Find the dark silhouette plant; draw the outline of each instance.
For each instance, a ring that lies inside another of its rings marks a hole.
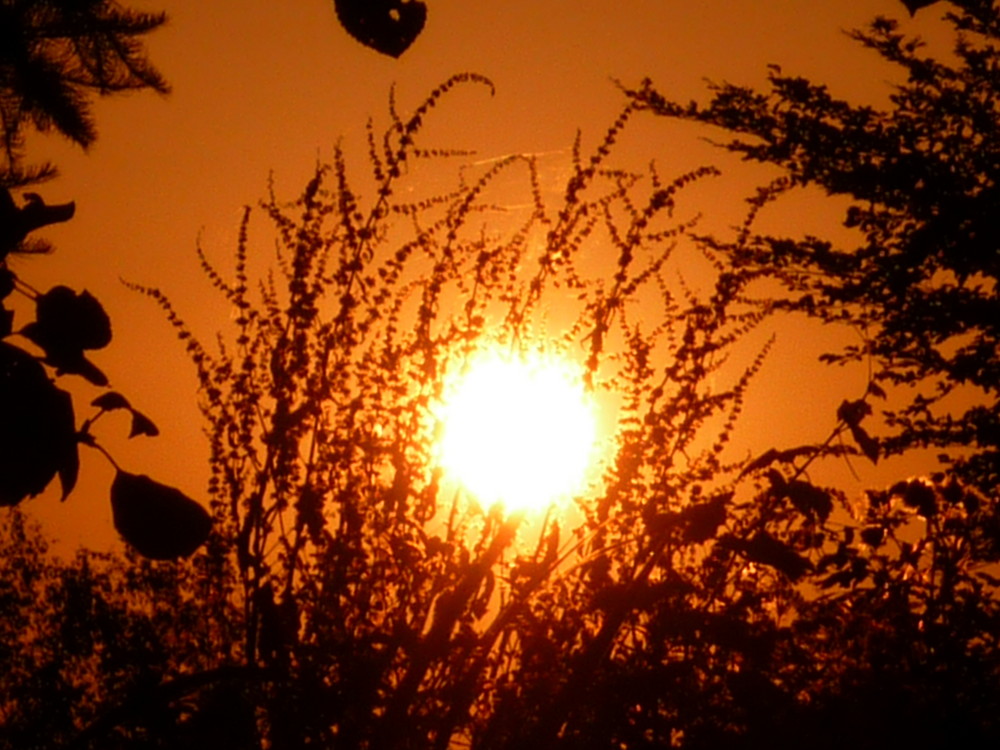
[[[73,218],[75,204],[48,205],[37,193],[25,193],[25,204],[19,207],[9,189],[48,179],[56,173],[52,165],[25,167],[24,132],[32,127],[43,132],[53,129],[84,148],[97,136],[89,110],[88,93],[106,94],[148,87],[165,94],[168,85],[146,59],[136,38],[162,25],[165,15],[133,12],[109,1],[4,0],[0,5],[0,120],[3,130],[3,160],[0,165],[0,414],[0,505],[15,505],[42,492],[58,475],[64,501],[76,484],[79,467],[78,445],[85,444],[102,452],[118,470],[110,492],[115,526],[125,540],[152,558],[169,559],[190,554],[206,538],[210,521],[207,511],[172,487],[121,470],[90,430],[107,411],[126,410],[132,414],[131,436],[158,434],[155,425],[116,391],[105,391],[91,402],[97,412],[78,426],[72,397],[49,376],[78,375],[97,387],[107,387],[109,379],[84,353],[106,347],[112,339],[111,323],[102,305],[88,291],[78,292],[62,284],[40,293],[18,275],[14,262],[19,254],[51,251],[51,245],[32,236],[38,229]],[[14,295],[24,297],[34,304],[34,319],[15,327]]]
[[[785,286],[775,305],[862,333],[863,343],[823,356],[828,363],[868,362],[873,376],[863,397],[845,400],[838,411],[839,428],[871,460],[931,449],[924,475],[868,491],[834,551],[822,556],[813,570],[821,591],[810,628],[834,649],[813,648],[813,657],[835,669],[836,679],[809,699],[813,707],[790,723],[804,744],[875,746],[900,743],[928,747],[951,741],[984,748],[997,740],[995,714],[1000,689],[995,642],[997,565],[1000,560],[1000,430],[998,328],[1000,319],[997,160],[1000,9],[990,0],[956,0],[943,20],[955,30],[954,56],[947,61],[925,54],[920,40],[906,37],[894,20],[882,18],[850,36],[902,70],[906,80],[895,88],[885,111],[838,99],[824,86],[771,67],[766,92],[730,84],[712,85],[708,104],[675,102],[648,82],[628,93],[635,105],[665,116],[716,125],[726,134],[720,146],[753,161],[777,165],[787,174],[750,202],[755,213],[787,191],[809,184],[851,199],[843,224],[861,235],[859,246],[842,248],[823,238],[757,234],[749,222],[735,242],[707,236],[700,240],[740,268],[761,268]],[[878,438],[869,434],[874,405],[884,400]],[[915,718],[904,726],[892,719],[903,714]],[[786,492],[786,477],[771,486]],[[906,3],[912,13],[926,3]]]
[[[148,88],[164,94],[170,89],[160,73],[148,62],[139,38],[165,23],[166,14],[137,12],[110,0],[3,0],[0,4],[0,125],[3,141],[0,186],[9,188],[38,182],[56,174],[53,165],[25,166],[23,162],[26,130],[33,128],[41,132],[55,131],[86,149],[97,135],[88,100],[90,94],[107,95],[120,92]]]
[[[706,105],[674,103],[648,84],[630,94],[636,104],[657,113],[722,127],[732,138],[721,145],[747,159],[777,165],[787,172],[764,201],[799,186],[814,185],[852,200],[842,223],[864,237],[858,248],[841,248],[819,237],[756,236],[739,249],[738,263],[772,269],[792,293],[782,304],[823,321],[854,326],[865,340],[826,357],[831,364],[870,360],[875,371],[867,401],[886,398],[886,390],[905,404],[882,412],[890,431],[875,444],[857,433],[870,457],[895,455],[917,448],[936,449],[955,477],[991,495],[1000,483],[1000,297],[1000,232],[995,218],[1000,212],[1000,120],[997,109],[1000,91],[994,69],[1000,64],[1000,11],[989,0],[962,0],[944,18],[956,31],[953,62],[924,55],[920,40],[907,38],[892,19],[877,18],[868,30],[851,32],[854,39],[900,69],[907,79],[894,89],[887,111],[836,99],[825,86],[784,74],[777,65],[770,68],[770,90],[762,93],[728,83],[711,87],[713,99]],[[845,424],[855,431],[872,406],[851,402],[842,407]]]
[[[140,288],[163,306],[198,368],[211,445],[213,531],[205,548],[182,565],[179,587],[196,585],[212,631],[233,633],[232,641],[207,640],[195,674],[166,659],[155,663],[161,680],[144,703],[108,696],[101,711],[80,711],[77,747],[157,736],[167,745],[222,722],[251,746],[445,747],[464,738],[484,747],[541,742],[591,704],[590,687],[641,625],[649,592],[667,586],[675,562],[701,575],[699,562],[725,528],[734,550],[742,537],[732,503],[739,465],[722,458],[748,383],[764,354],[734,372],[722,371],[725,352],[769,315],[742,294],[757,272],[711,272],[704,298],[676,279],[694,217],[677,206],[687,184],[713,176],[708,168],[672,180],[611,168],[606,161],[633,111],[625,110],[589,157],[575,147],[571,174],[554,206],[546,205],[536,161],[515,155],[463,173],[453,192],[414,199],[406,186],[419,184],[422,167],[463,153],[417,145],[425,119],[454,85],[490,83],[470,73],[447,81],[407,118],[396,117],[381,137],[369,126],[370,197],[366,199],[352,186],[343,153],[318,169],[298,201],[285,205],[272,196],[261,207],[279,236],[278,274],[251,280],[251,210],[240,228],[234,277],[229,280],[201,253],[206,275],[237,311],[234,334],[215,352],[202,344],[158,289]],[[622,430],[604,479],[577,501],[578,522],[553,515],[532,525],[498,505],[488,509],[448,487],[433,461],[434,411],[445,373],[490,341],[518,350],[539,346],[575,353],[586,364],[590,388],[622,395]],[[521,173],[527,202],[506,211],[493,189],[499,176]],[[725,586],[741,569],[731,561],[714,575],[712,586]],[[554,309],[571,317],[560,332],[546,331],[546,316]],[[800,560],[776,530],[768,547]],[[657,311],[654,319],[633,309],[641,301]],[[166,712],[176,721],[162,726],[149,723]],[[224,690],[232,697],[223,709],[214,700]],[[742,554],[762,558],[759,541]],[[164,622],[163,640],[176,624]]]
[[[187,325],[161,289],[136,287],[161,305],[197,369],[210,442],[212,531],[206,545],[173,566],[85,554],[67,565],[45,559],[39,539],[19,520],[3,527],[0,592],[13,615],[0,621],[7,716],[0,747],[198,747],[507,748],[995,747],[1000,741],[1000,529],[995,488],[933,471],[854,498],[809,476],[820,460],[884,456],[886,439],[869,434],[872,401],[891,380],[873,380],[863,398],[847,398],[836,414],[812,413],[808,402],[794,404],[795,416],[815,426],[816,444],[729,449],[768,346],[762,327],[790,311],[809,309],[798,283],[812,283],[813,305],[824,306],[838,276],[800,272],[753,229],[774,191],[764,189],[733,237],[703,237],[684,189],[716,175],[709,167],[667,181],[653,168],[638,172],[617,167],[613,150],[638,109],[667,101],[646,87],[589,153],[576,141],[566,179],[554,193],[534,158],[513,156],[464,167],[450,192],[421,193],[426,170],[464,153],[425,146],[424,122],[457,84],[492,85],[479,75],[450,78],[407,117],[393,109],[384,134],[368,124],[368,179],[352,175],[344,152],[318,168],[298,198],[286,204],[272,194],[241,222],[232,273],[222,273],[199,247],[202,269],[237,315],[211,347]],[[436,404],[446,376],[481,346],[499,344],[516,352],[539,347],[581,360],[592,392],[614,402],[617,419],[602,475],[564,512],[536,518],[482,505],[450,485],[435,463]],[[277,236],[277,266],[259,273],[258,214]],[[64,711],[56,723],[38,710],[47,697]],[[790,294],[774,294],[776,280],[789,282]],[[505,192],[522,175],[523,196]]]

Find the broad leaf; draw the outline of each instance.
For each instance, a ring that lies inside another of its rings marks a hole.
[[[837,413],[838,418],[845,422],[850,427],[857,427],[865,417],[871,414],[871,406],[861,398],[860,400],[850,401],[844,400],[838,408]]]
[[[45,351],[45,361],[62,373],[79,374],[96,385],[106,385],[108,381],[105,375],[84,356],[83,351],[104,348],[111,340],[111,324],[108,316],[99,302],[88,292],[77,293],[65,286],[57,286],[36,299],[36,320],[24,327],[22,334]]]
[[[775,568],[783,573],[792,581],[796,581],[813,568],[811,562],[797,553],[789,546],[765,532],[761,531],[751,538],[746,540],[729,537],[722,539],[723,544],[742,553],[748,560]]]
[[[826,521],[833,509],[833,501],[829,491],[822,489],[802,480],[792,480],[785,485],[784,492],[798,511],[811,518]]]
[[[159,431],[155,424],[148,417],[136,410],[132,409],[132,422],[129,437],[130,438],[142,435],[153,437],[159,435]]]
[[[874,548],[880,547],[885,537],[885,529],[878,526],[870,526],[861,530],[860,534],[862,542]]]
[[[14,289],[15,276],[13,272],[6,268],[0,268],[0,300],[4,299],[12,293]]]
[[[106,411],[110,411],[120,409],[130,409],[130,404],[126,397],[115,391],[110,391],[97,396],[91,403],[91,405]]]
[[[78,458],[74,411],[69,394],[56,387],[36,359],[23,350],[8,344],[0,343],[0,490],[0,505],[14,505],[43,491],[58,472],[63,488],[63,499],[71,491],[76,481]]]
[[[890,487],[890,494],[901,497],[905,505],[916,510],[918,514],[926,518],[931,518],[937,514],[937,499],[934,489],[919,479],[900,482]]]
[[[359,42],[381,53],[397,58],[410,46],[423,29],[427,13],[425,4],[417,0],[334,0],[337,16],[345,30]]]
[[[861,449],[865,456],[874,463],[877,463],[879,455],[879,447],[878,440],[872,437],[861,427],[857,425],[851,425],[850,430],[855,441]]]
[[[680,518],[684,523],[683,538],[686,543],[701,543],[715,536],[718,529],[726,520],[727,513],[726,506],[732,498],[732,492],[721,493],[702,503],[689,505],[680,511]]]
[[[173,560],[191,555],[206,539],[211,529],[211,518],[203,507],[177,489],[159,483],[144,475],[137,475],[119,470],[111,487],[111,500],[114,525],[124,540],[145,557],[160,560]]]
[[[939,0],[901,0],[902,4],[906,7],[912,18],[919,9],[932,5]]]

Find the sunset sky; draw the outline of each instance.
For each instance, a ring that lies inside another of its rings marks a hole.
[[[48,202],[77,201],[76,218],[46,232],[57,248],[56,256],[18,260],[17,273],[40,290],[61,282],[90,290],[109,309],[116,341],[93,358],[121,391],[160,426],[162,435],[153,441],[120,444],[128,425],[108,420],[97,429],[129,471],[149,473],[204,501],[207,449],[194,401],[196,377],[174,335],[150,301],[121,287],[119,278],[162,288],[207,341],[229,320],[229,309],[215,300],[194,256],[197,240],[223,268],[232,251],[242,207],[263,197],[272,172],[278,195],[294,199],[318,160],[328,159],[340,139],[358,171],[364,170],[364,123],[369,116],[384,124],[389,88],[395,85],[397,106],[404,113],[453,72],[483,73],[497,84],[494,98],[479,86],[461,90],[437,109],[423,145],[475,149],[482,160],[514,152],[544,153],[543,169],[565,169],[576,130],[581,128],[585,143],[595,143],[626,101],[612,79],[631,85],[648,76],[664,94],[680,99],[705,98],[705,79],[761,85],[768,62],[829,85],[834,95],[878,105],[886,100],[895,72],[844,35],[845,30],[863,26],[877,14],[899,18],[905,30],[933,38],[945,3],[923,10],[911,21],[900,0],[705,0],[696,3],[677,0],[546,0],[540,1],[428,0],[428,25],[412,47],[397,60],[378,54],[350,38],[338,24],[331,0],[168,0],[127,4],[140,9],[166,10],[171,21],[148,39],[149,57],[174,87],[167,98],[145,93],[103,100],[94,107],[100,138],[87,154],[49,137],[29,139],[29,161],[54,160],[62,176],[38,189]],[[655,158],[663,175],[714,162],[730,170],[699,210],[724,224],[740,215],[740,202],[762,173],[747,172],[699,140],[699,131],[644,115],[623,144],[623,157],[641,164]],[[51,493],[28,503],[65,542],[114,539],[106,493],[112,472],[95,452],[83,450],[80,488],[62,508]],[[792,330],[781,339],[761,378],[788,400],[789,413],[780,418],[795,436],[796,399],[811,397],[810,363],[823,348],[809,332]],[[810,194],[786,214],[796,228],[828,233],[837,227],[837,205]],[[831,410],[841,398],[858,396],[856,383],[830,395]],[[257,245],[267,251],[271,239],[261,235]]]

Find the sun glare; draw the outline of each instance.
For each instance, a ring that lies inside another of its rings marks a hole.
[[[441,412],[444,432],[440,444],[441,467],[486,506],[501,500],[509,510],[541,508],[582,488],[594,455],[596,436],[596,417],[594,404],[584,387],[581,368],[562,358],[535,353],[526,357],[512,357],[490,352],[476,355],[453,383]]]

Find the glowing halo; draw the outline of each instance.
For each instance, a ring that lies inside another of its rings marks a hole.
[[[594,458],[597,428],[596,407],[584,386],[582,368],[565,358],[536,352],[514,357],[492,350],[473,355],[447,388],[440,414],[443,431],[439,445],[441,467],[486,506],[502,501],[508,510],[540,509],[581,489]]]

